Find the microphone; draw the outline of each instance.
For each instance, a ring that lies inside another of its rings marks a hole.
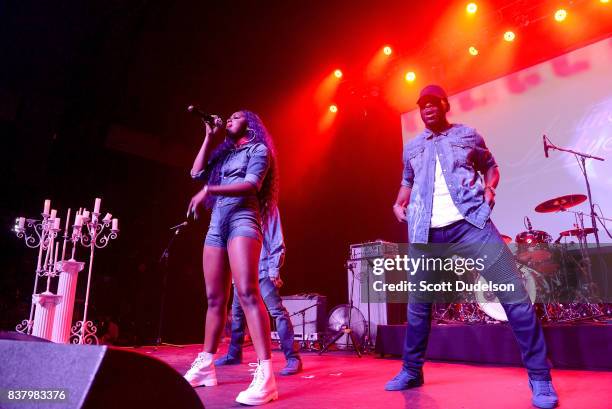
[[[189,222],[187,221],[185,221],[177,225],[170,228],[169,230],[177,230],[183,227],[184,227],[188,226]]]
[[[544,153],[546,158],[549,158],[549,154],[548,153],[549,149],[549,145],[547,144],[546,135],[543,135],[542,137],[543,141]]]
[[[190,105],[187,107],[187,111],[192,114],[199,117],[206,122],[213,124],[215,121],[215,116],[212,114],[206,113],[201,110],[195,106],[194,105]]]
[[[527,225],[528,231],[532,231],[532,224],[528,216],[525,216],[526,221]]]

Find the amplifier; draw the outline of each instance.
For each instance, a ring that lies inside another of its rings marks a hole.
[[[368,322],[368,302],[367,293],[362,290],[362,285],[367,286],[369,279],[370,283],[374,276],[372,272],[374,258],[393,258],[399,254],[399,244],[380,241],[366,243],[354,244],[350,246],[351,259],[347,261],[347,266],[353,267],[347,269],[348,285],[348,297],[352,295],[353,305],[360,310],[364,317]],[[370,294],[369,307],[369,315],[370,331],[373,343],[376,339],[377,325],[403,324],[406,320],[407,303],[388,303],[384,293]]]
[[[296,339],[303,339],[305,333],[307,338],[311,334],[321,333],[326,331],[327,323],[327,297],[317,294],[296,294],[298,295],[282,296],[283,304],[288,311],[293,325]]]
[[[350,245],[350,260],[356,260],[366,258],[376,258],[381,257],[394,256],[399,253],[398,244],[379,240],[377,241]]]

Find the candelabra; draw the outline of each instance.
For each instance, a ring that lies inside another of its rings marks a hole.
[[[93,322],[87,319],[91,281],[95,250],[96,248],[100,249],[106,247],[112,240],[117,238],[119,230],[118,225],[118,219],[110,219],[113,217],[109,213],[100,221],[100,199],[96,199],[95,203],[94,210],[91,214],[86,210],[81,213],[76,215],[71,238],[73,248],[72,249],[73,258],[77,246],[79,243],[90,250],[85,300],[82,320],[76,322],[71,331],[71,342],[75,344],[97,344],[98,340],[96,335],[97,329]]]
[[[95,248],[105,248],[110,241],[118,236],[118,220],[109,213],[100,220],[100,211],[101,199],[96,198],[93,212],[81,209],[77,211],[70,236],[69,231],[70,209],[68,210],[63,238],[61,261],[58,261],[60,243],[55,241],[61,229],[61,219],[57,217],[57,211],[50,208],[50,200],[45,200],[41,220],[18,217],[14,230],[18,238],[22,238],[28,248],[38,248],[37,264],[29,318],[24,320],[15,327],[18,332],[34,335],[53,340],[55,342],[68,342],[70,331],[72,343],[85,344],[97,343],[96,328],[93,322],[88,320],[87,315]],[[90,256],[83,318],[70,328],[76,290],[76,274],[84,268],[84,263],[75,260],[75,254],[78,243],[90,249]],[[57,296],[51,292],[51,279],[61,274]],[[41,294],[37,293],[40,277],[46,277],[46,289]],[[65,260],[68,241],[72,243],[72,253],[70,260]],[[54,311],[59,303],[60,307],[57,316]]]
[[[42,220],[32,219],[21,217],[17,219],[14,230],[18,238],[24,239],[26,246],[33,249],[38,248],[37,264],[31,305],[29,317],[16,326],[16,330],[21,333],[31,335],[34,328],[34,318],[36,305],[38,305],[36,296],[39,282],[39,277],[47,277],[47,293],[49,289],[51,278],[56,276],[57,272],[53,260],[53,250],[55,246],[55,239],[60,229],[61,220],[56,217],[56,209],[50,210],[50,200],[45,200],[44,209],[42,213]]]

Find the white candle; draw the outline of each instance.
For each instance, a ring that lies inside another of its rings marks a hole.
[[[90,212],[88,210],[84,210],[82,216],[83,219],[89,219]]]
[[[106,213],[105,218],[104,216],[103,221],[107,222],[111,221],[112,217],[112,214],[108,213]]]
[[[55,253],[52,266],[50,266],[50,270],[54,273],[56,273],[56,269],[58,253],[59,247],[55,247]],[[47,286],[46,291],[49,292],[50,290],[51,276],[47,276]]]
[[[49,199],[46,199],[44,202],[44,207],[43,214],[48,215],[50,210],[50,205],[51,203]]]
[[[68,232],[70,216],[71,216],[71,210],[69,207],[66,218],[66,223],[65,228],[64,235],[67,236]],[[63,261],[63,257],[62,255],[62,259]]]
[[[54,221],[54,229],[59,230],[60,230],[61,220],[61,218],[55,218]]]
[[[95,200],[94,209],[93,213],[100,213],[101,199],[102,198],[96,198]]]
[[[112,230],[118,230],[118,220],[117,218],[113,218],[112,221]]]
[[[59,247],[55,247],[54,261],[53,262],[52,271],[55,272],[56,270],[57,261],[58,257],[58,253]]]
[[[19,217],[18,221],[18,225],[19,229],[24,229],[25,225],[25,218],[23,217]]]
[[[50,219],[55,219],[57,214],[57,210],[56,209],[52,209],[50,213]]]
[[[79,214],[78,213],[75,217],[75,220],[74,224],[75,226],[80,227],[82,226],[82,222],[83,216]]]

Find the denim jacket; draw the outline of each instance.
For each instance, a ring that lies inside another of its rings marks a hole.
[[[259,261],[259,278],[261,279],[266,277],[279,278],[279,269],[283,266],[286,251],[283,234],[279,211],[276,207],[268,216],[268,224],[263,226],[263,239],[262,248]]]
[[[453,124],[447,131],[437,134],[427,128],[403,147],[403,159],[404,167],[401,185],[412,189],[407,211],[408,235],[410,243],[427,243],[428,239],[432,209],[436,156],[438,156],[449,191],[454,203],[466,221],[479,228],[483,228],[491,213],[490,207],[484,200],[484,184],[483,175],[492,167],[497,165],[493,156],[486,146],[484,140],[475,129],[459,124]]]

